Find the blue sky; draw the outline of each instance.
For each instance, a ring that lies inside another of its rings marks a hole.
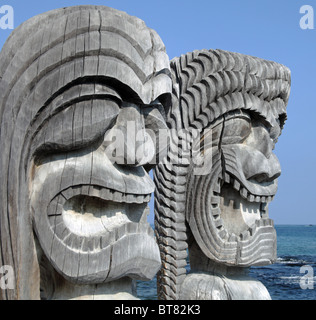
[[[288,120],[275,150],[282,167],[282,175],[279,180],[279,189],[276,197],[270,206],[270,215],[276,224],[316,224],[316,210],[312,203],[316,196],[316,142],[316,30],[301,30],[299,23],[301,18],[300,9],[302,5],[311,5],[316,11],[316,0],[266,0],[262,1],[244,0],[223,0],[219,1],[207,0],[188,1],[184,0],[161,0],[157,1],[133,0],[93,1],[67,0],[30,0],[26,1],[16,0],[0,0],[0,5],[11,5],[14,10],[14,23],[15,27],[35,15],[53,9],[67,6],[85,4],[106,5],[126,12],[144,20],[148,26],[156,30],[166,45],[168,56],[172,58],[196,49],[222,49],[251,55],[281,63],[289,67],[292,72],[292,87],[290,100],[288,106]],[[12,30],[0,30],[0,49]],[[153,220],[153,212],[148,219]]]

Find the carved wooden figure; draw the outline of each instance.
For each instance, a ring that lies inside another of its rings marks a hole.
[[[0,188],[1,205],[0,224],[0,264],[13,266],[15,274],[15,288],[11,290],[1,290],[0,297],[6,299],[98,299],[116,298],[135,299],[135,293],[132,279],[152,279],[161,265],[159,250],[154,237],[153,231],[147,222],[148,204],[154,185],[147,172],[151,168],[149,164],[156,153],[155,142],[146,137],[146,127],[155,131],[166,127],[163,115],[165,104],[170,100],[171,88],[171,77],[168,57],[161,39],[139,19],[110,8],[99,6],[78,6],[51,11],[35,17],[24,23],[14,31],[2,49],[0,56],[0,141],[1,145],[0,164],[1,183]],[[125,129],[132,124],[136,132],[140,132],[136,142]],[[134,156],[142,143],[146,143],[147,154]],[[117,145],[111,150],[117,137]]]
[[[276,258],[276,234],[273,223],[268,214],[268,205],[276,194],[277,188],[277,179],[281,172],[279,162],[273,151],[286,119],[286,110],[290,89],[290,71],[282,65],[250,56],[218,50],[202,50],[193,52],[172,60],[173,90],[172,106],[167,115],[167,120],[171,134],[171,142],[168,157],[155,169],[155,216],[156,234],[161,252],[162,268],[158,275],[158,295],[160,299],[270,299],[269,294],[264,286],[247,275],[248,267],[272,264]],[[191,272],[186,274],[188,248]]]

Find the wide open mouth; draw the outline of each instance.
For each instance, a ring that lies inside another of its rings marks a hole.
[[[84,284],[101,283],[107,281],[112,281],[122,277],[129,277],[146,280],[151,279],[159,269],[161,263],[158,247],[154,239],[154,233],[147,221],[147,216],[149,212],[148,203],[150,199],[150,194],[138,195],[124,193],[94,185],[82,185],[70,187],[59,193],[48,203],[47,211],[35,215],[35,230],[43,250],[52,265],[60,274],[71,282]]]
[[[71,232],[80,236],[93,236],[100,235],[105,232],[110,232],[123,225],[132,222],[139,223],[143,214],[147,204],[123,203],[105,200],[99,198],[80,195],[82,196],[76,196],[66,201],[63,207],[63,211],[62,215],[64,223]]]
[[[228,236],[232,240],[246,240],[255,233],[257,227],[266,226],[273,226],[273,222],[268,215],[268,203],[272,201],[273,196],[261,196],[253,194],[236,178],[225,172],[225,180],[219,179],[219,188],[213,192],[212,203],[212,210],[218,231],[223,235]]]
[[[151,195],[138,195],[126,194],[113,190],[96,186],[80,186],[69,188],[61,193],[51,202],[48,212],[48,216],[50,224],[58,238],[67,244],[73,236],[78,236],[84,239],[97,239],[105,244],[110,244],[118,239],[125,234],[130,234],[138,231],[148,233],[148,224],[140,222],[147,222],[148,204]],[[142,228],[145,230],[139,230],[136,228]]]

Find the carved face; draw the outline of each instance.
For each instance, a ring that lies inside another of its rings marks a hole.
[[[281,130],[277,122],[273,128],[259,120],[253,119],[245,112],[238,114],[232,118],[224,121],[224,125],[222,141],[223,163],[224,169],[221,184],[221,191],[219,195],[219,206],[221,219],[223,220],[223,226],[229,234],[234,234],[244,240],[254,234],[257,226],[268,224],[272,225],[271,220],[268,220],[267,204],[272,200],[277,190],[277,178],[281,173],[279,161],[272,152],[275,143]],[[218,199],[218,196],[213,196]]]
[[[158,36],[141,22],[111,9],[94,10],[90,8],[90,23],[95,17],[99,25],[89,27],[89,33],[83,33],[83,42],[99,49],[95,51],[85,50],[82,65],[76,55],[70,56],[49,75],[51,82],[55,75],[64,81],[60,89],[51,88],[51,95],[33,120],[34,131],[30,153],[33,159],[30,183],[31,207],[35,229],[40,245],[48,260],[61,275],[72,282],[86,284],[107,282],[126,276],[139,279],[151,279],[160,268],[160,253],[151,228],[147,222],[148,205],[154,185],[147,172],[157,154],[156,143],[145,130],[166,129],[164,114],[164,104],[170,93],[171,86],[168,57]],[[70,38],[63,44],[65,53],[74,41],[79,42],[79,37],[74,38]],[[83,68],[79,77],[72,73],[79,65]],[[113,31],[114,26],[122,31]],[[134,32],[127,37],[126,32]]]
[[[243,267],[270,264],[276,259],[276,233],[272,221],[268,215],[268,205],[276,194],[277,188],[277,179],[281,172],[279,162],[272,151],[286,119],[286,105],[289,97],[290,85],[290,73],[287,68],[276,63],[249,56],[218,50],[201,50],[175,60],[172,65],[175,72],[173,108],[169,116],[171,125],[184,126],[185,129],[194,129],[202,133],[200,138],[192,144],[192,159],[187,173],[185,198],[186,208],[186,220],[193,235],[195,242],[206,257],[219,264]],[[201,158],[205,165],[198,169],[195,165],[201,163]],[[198,265],[199,261],[195,258],[189,263]],[[179,117],[178,122],[172,119]]]
[[[277,192],[277,179],[281,173],[279,161],[272,151],[280,134],[283,123],[283,115],[276,114],[274,118],[266,119],[258,114],[247,110],[238,109],[227,113],[215,121],[210,130],[212,147],[203,150],[206,162],[212,162],[212,171],[203,176],[197,176],[191,170],[188,191],[193,199],[187,211],[187,217],[194,235],[204,253],[213,260],[230,265],[246,266],[253,265],[262,265],[270,263],[276,259],[276,238],[273,221],[269,219],[268,206]],[[193,207],[202,209],[193,213]],[[204,136],[202,140],[208,138]]]
[[[127,155],[123,165],[115,163],[108,150],[112,150],[107,137],[120,126],[126,127],[127,120],[135,126],[150,129],[145,123],[158,106],[141,106],[150,111],[145,117],[139,105],[119,101],[116,97],[99,100],[95,98],[70,105],[61,113],[51,118],[42,130],[46,140],[37,153],[35,162],[32,192],[32,206],[36,231],[42,247],[54,267],[70,280],[86,283],[115,279],[127,275],[148,279],[154,276],[154,270],[160,267],[159,252],[153,238],[153,233],[147,222],[148,204],[155,187],[144,167],[153,157],[146,158],[141,163],[137,162],[127,164]],[[60,134],[60,139],[73,137],[72,145],[78,144],[79,149],[67,152],[58,149],[56,139]],[[116,149],[126,146],[127,135],[115,135]],[[136,148],[125,148],[126,155],[136,153]],[[155,146],[152,140],[146,145],[155,153]],[[56,150],[45,150],[45,146],[51,146],[52,142],[54,141]],[[145,268],[155,261],[154,269]],[[136,267],[131,265],[136,258],[139,262]],[[154,115],[164,119],[159,111]],[[83,117],[88,112],[87,124]],[[55,132],[61,122],[61,131]],[[58,133],[50,136],[48,132]],[[82,141],[83,136],[86,140]]]

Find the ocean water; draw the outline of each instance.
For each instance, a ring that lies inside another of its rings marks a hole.
[[[276,225],[277,237],[278,258],[275,264],[263,267],[254,267],[250,268],[250,275],[259,280],[266,286],[273,300],[316,300],[316,226],[304,225]],[[157,294],[156,278],[147,282],[137,281],[137,288],[138,296],[143,300],[157,300]],[[314,287],[314,289],[302,289],[301,284],[307,283],[303,280],[308,276],[309,285]],[[304,268],[308,265],[308,269]]]

